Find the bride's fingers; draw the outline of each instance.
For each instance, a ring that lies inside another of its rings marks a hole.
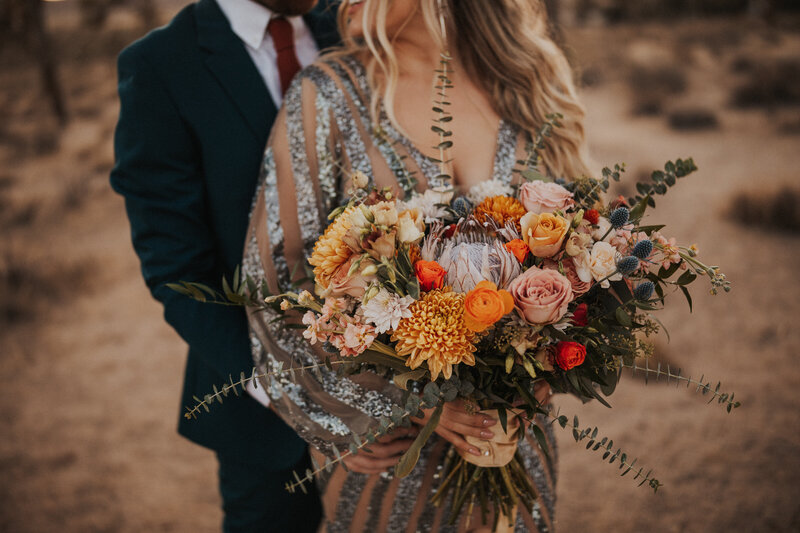
[[[480,428],[485,428],[494,425],[498,420],[483,414],[469,414],[463,406],[464,405],[456,405],[446,404],[445,407],[446,413],[444,417],[450,421],[460,423],[464,425]]]
[[[495,435],[492,431],[483,426],[476,427],[456,422],[449,421],[444,427],[453,432],[460,435],[468,435],[477,438],[486,440],[490,439]]]
[[[549,403],[552,396],[552,392],[551,388],[549,384],[545,382],[540,382],[535,385],[534,390],[534,395],[536,400],[542,405],[546,405]]]
[[[408,427],[403,427],[397,428],[392,431],[388,434],[377,439],[377,442],[382,443],[386,443],[391,442],[398,439],[407,438],[415,438],[419,432],[419,428],[415,426]]]
[[[382,473],[393,467],[399,459],[399,457],[383,459],[368,459],[360,455],[349,456],[343,460],[348,469],[361,474],[377,474]]]
[[[458,434],[444,427],[437,427],[436,433],[452,444],[458,449],[464,453],[468,453],[473,455],[480,456],[481,454],[477,448],[471,445]]]
[[[368,445],[367,447],[369,451],[362,451],[356,456],[363,455],[365,457],[380,459],[398,456],[397,458],[409,448],[413,442],[413,439],[398,439],[387,443],[376,443]]]

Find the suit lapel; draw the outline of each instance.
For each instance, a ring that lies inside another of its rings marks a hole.
[[[198,45],[207,53],[205,64],[229,96],[252,131],[259,143],[265,143],[277,111],[264,82],[241,41],[236,37],[224,15],[214,0],[201,0],[196,6],[196,15],[198,38]]]

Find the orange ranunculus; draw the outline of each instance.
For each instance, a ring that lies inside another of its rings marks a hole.
[[[557,344],[555,360],[557,365],[564,370],[569,370],[584,363],[586,354],[586,347],[580,343],[569,341],[562,341]]]
[[[444,268],[435,261],[429,261],[419,260],[414,265],[415,273],[420,285],[421,290],[425,291],[429,291],[433,289],[439,289],[443,287],[446,272]]]
[[[514,309],[514,300],[510,293],[504,290],[498,290],[496,285],[489,281],[480,281],[474,289],[467,293],[464,302],[464,322],[468,329],[475,332],[482,332],[495,323],[506,314]]]
[[[524,262],[530,250],[527,244],[523,240],[519,239],[514,239],[504,245],[506,249],[514,255],[520,263]]]

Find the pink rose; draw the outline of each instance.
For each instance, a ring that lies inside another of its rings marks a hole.
[[[566,257],[561,260],[561,267],[563,270],[563,274],[570,282],[574,297],[576,298],[588,292],[592,285],[592,281],[586,282],[582,281],[579,276],[575,265],[572,258]],[[559,271],[559,263],[551,260],[546,260],[543,264],[543,268]]]
[[[350,259],[339,267],[330,278],[329,285],[322,296],[325,298],[336,297],[348,295],[354,298],[361,299],[364,295],[369,284],[376,279],[375,275],[364,275],[360,272],[373,263],[367,259],[362,260],[357,270],[351,276],[349,272],[353,264],[360,256],[353,255]]]
[[[539,214],[546,212],[553,212],[557,210],[563,210],[574,205],[573,195],[563,187],[555,183],[540,181],[526,182],[519,188],[519,199],[527,211]]]
[[[536,267],[531,267],[511,283],[508,289],[514,300],[516,309],[520,317],[530,324],[542,325],[555,323],[562,318],[567,311],[568,305],[573,300],[573,293],[570,282],[567,278],[555,270],[547,269],[543,270]]]

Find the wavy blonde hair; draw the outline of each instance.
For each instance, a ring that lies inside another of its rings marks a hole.
[[[546,12],[540,0],[441,0],[449,44],[456,50],[458,59],[471,77],[486,93],[499,116],[532,134],[538,132],[550,114],[559,113],[561,127],[554,128],[540,155],[548,172],[555,177],[575,178],[589,173],[585,162],[584,121],[585,112],[577,97],[572,71],[562,51],[549,36]],[[394,112],[394,102],[400,70],[392,38],[387,32],[386,22],[391,2],[386,0],[365,0],[362,14],[364,36],[357,38],[349,34],[344,10],[339,11],[339,26],[344,45],[342,53],[364,55],[368,79],[378,96],[371,101],[373,118],[377,117],[382,102],[389,119],[399,128]],[[436,0],[417,0],[429,32],[440,47],[445,47]]]

